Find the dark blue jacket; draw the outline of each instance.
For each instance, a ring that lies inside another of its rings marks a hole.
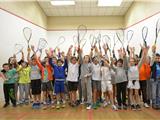
[[[49,59],[49,64],[53,67],[54,71],[54,76],[56,81],[64,81],[66,77],[65,76],[65,70],[67,67],[67,61],[66,59],[63,66],[57,66],[57,65],[53,63],[52,58]]]
[[[158,63],[154,62],[152,66],[151,67],[151,72],[152,70],[151,74],[151,78],[155,80],[156,80],[156,66]],[[159,64],[159,65],[160,65],[160,64]]]

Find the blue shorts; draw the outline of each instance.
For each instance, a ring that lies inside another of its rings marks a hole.
[[[55,81],[54,88],[55,86],[55,92],[56,94],[60,93],[64,93],[64,81]]]

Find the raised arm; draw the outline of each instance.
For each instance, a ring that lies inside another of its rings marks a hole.
[[[152,46],[152,54],[150,66],[152,66],[153,65],[155,61],[156,51],[156,46],[154,46],[156,45]]]
[[[73,46],[71,45],[68,50],[67,55],[67,60],[69,63],[72,55],[72,50]]]
[[[138,64],[138,68],[140,69],[143,63],[147,56],[149,48],[149,46],[147,47],[142,47],[142,56]]]
[[[27,50],[28,51],[27,56],[28,65],[29,64],[31,64],[30,56],[31,50],[29,47]]]

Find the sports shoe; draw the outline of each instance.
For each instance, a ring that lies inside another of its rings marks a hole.
[[[90,105],[89,103],[86,108],[88,110],[90,110],[92,107],[91,103]]]
[[[147,108],[151,107],[146,103],[144,103],[144,107]]]
[[[44,105],[43,108],[43,110],[46,110],[48,108],[47,105]]]
[[[60,109],[60,102],[58,101],[57,100],[56,109]]]
[[[5,107],[9,106],[9,103],[5,103],[3,106],[3,108],[7,108]]]
[[[62,102],[62,106],[60,107],[65,108],[66,107],[65,103],[67,102],[63,101]]]
[[[136,106],[136,110],[141,110],[141,107],[138,103]]]
[[[101,107],[101,103],[98,101],[97,100],[96,105],[97,107]]]
[[[13,104],[13,107],[17,107],[17,105],[15,104]]]
[[[32,105],[32,109],[36,109],[36,103],[33,103]]]
[[[117,109],[118,107],[118,111],[119,110],[123,109],[121,108],[123,107],[118,105]]]
[[[104,101],[103,105],[104,109],[108,104],[106,101]]]
[[[54,103],[53,105],[52,103],[51,109],[54,109],[55,107]]]
[[[93,109],[97,109],[97,107],[96,103],[93,103],[92,107]]]
[[[46,105],[48,103],[45,101],[44,100],[43,105]]]
[[[112,109],[116,111],[119,109],[115,106],[117,105],[112,105]]]
[[[134,110],[135,112],[136,108],[135,105],[131,105],[131,110]]]
[[[123,105],[123,109],[126,110],[127,110],[127,105],[125,105],[127,104]]]

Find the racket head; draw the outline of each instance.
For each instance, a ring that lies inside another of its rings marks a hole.
[[[20,54],[18,53],[22,52],[23,48],[24,48],[22,44],[16,43],[14,46],[14,51],[15,55]]]
[[[147,42],[146,41],[148,33],[148,27],[146,26],[145,25],[142,29],[142,38],[145,46],[147,46]]]
[[[56,48],[63,44],[65,41],[65,37],[64,36],[60,36],[57,41],[57,43]]]
[[[92,34],[90,34],[89,39],[91,47],[94,46],[95,40],[96,40],[94,35]]]
[[[48,43],[46,39],[44,38],[40,38],[39,41],[38,45],[37,50],[42,50],[47,47]]]
[[[156,45],[158,37],[160,33],[160,18],[159,18],[156,23],[156,32],[155,45]]]
[[[73,38],[74,45],[76,46],[76,45],[78,41],[78,39],[76,35],[74,35]]]
[[[129,30],[128,32],[127,30],[127,36],[128,46],[131,41],[133,37],[134,33],[134,31],[133,30]]]
[[[116,40],[116,34],[114,34],[113,37],[113,45],[112,52],[113,52],[115,48],[117,43],[118,43],[118,40]]]
[[[79,25],[77,29],[78,37],[78,43],[79,45],[84,38],[87,33],[87,27],[86,26],[82,24],[83,25]]]
[[[119,41],[122,45],[123,48],[124,46],[124,31],[121,27],[120,29],[116,30],[116,35]]]
[[[81,43],[82,47],[80,48],[82,48],[86,45],[87,41],[87,39],[82,39]]]
[[[107,43],[111,41],[111,38],[107,35],[103,35],[103,36],[102,40],[104,44],[109,44]]]
[[[31,28],[27,27],[24,27],[23,30],[23,34],[28,43],[29,43],[30,40],[32,35],[32,31]]]

